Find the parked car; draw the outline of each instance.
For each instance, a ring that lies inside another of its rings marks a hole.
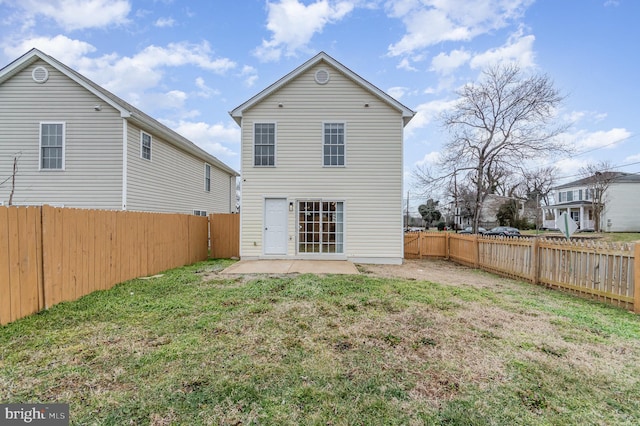
[[[473,232],[473,228],[471,227],[467,227],[457,233],[462,234],[472,234]],[[478,227],[478,232],[479,234],[483,234],[488,231],[486,229],[482,227]]]
[[[520,232],[517,228],[502,226],[498,226],[484,233],[485,236],[500,236],[519,237],[521,236]]]

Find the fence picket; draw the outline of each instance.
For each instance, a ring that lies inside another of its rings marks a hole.
[[[544,238],[518,239],[498,237],[483,237],[454,234],[449,234],[443,239],[442,234],[432,233],[405,233],[405,258],[422,258],[422,251],[414,249],[414,241],[427,240],[421,245],[428,248],[435,241],[445,241],[445,246],[437,252],[431,252],[431,256],[449,258],[455,262],[511,277],[554,288],[567,290],[582,296],[596,299],[640,313],[640,245],[634,245],[594,242],[558,241]]]

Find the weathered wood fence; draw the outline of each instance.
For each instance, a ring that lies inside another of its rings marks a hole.
[[[133,278],[152,275],[162,271],[207,259],[209,252],[208,242],[209,222],[218,224],[226,230],[223,238],[239,238],[236,229],[229,221],[237,220],[237,215],[213,215],[209,218],[190,215],[58,208],[48,206],[36,207],[0,207],[0,326],[61,302],[75,300],[94,291],[111,288],[116,284]],[[217,230],[211,232],[211,242],[222,244]],[[224,254],[235,255],[228,246]]]
[[[619,244],[596,242],[572,241],[562,241],[539,238],[515,238],[487,237],[446,233],[421,233],[405,233],[405,258],[414,258],[436,257],[449,259],[455,262],[501,275],[572,292],[582,296],[596,299],[640,313],[640,244]]]

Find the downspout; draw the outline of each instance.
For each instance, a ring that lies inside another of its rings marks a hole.
[[[127,176],[128,148],[128,142],[127,144],[128,136],[128,123],[126,119],[127,118],[123,118],[123,142],[122,140],[123,148],[123,159],[122,182],[122,207],[121,205],[123,211],[127,210]]]

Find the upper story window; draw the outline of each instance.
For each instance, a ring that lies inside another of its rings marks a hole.
[[[254,123],[254,166],[275,166],[275,157],[276,129],[275,123]]]
[[[211,167],[209,164],[205,164],[205,190],[206,192],[210,192],[211,188]]]
[[[45,170],[64,170],[64,158],[65,136],[65,122],[42,122],[40,125],[40,169]]]
[[[573,201],[574,196],[573,198],[574,192],[572,191],[567,191],[566,194],[566,201],[569,201],[567,202]]]
[[[345,166],[345,123],[324,123],[323,154],[323,166]]]
[[[142,159],[151,160],[152,141],[152,137],[151,135],[144,132],[141,132],[141,145],[140,149],[141,157]]]

